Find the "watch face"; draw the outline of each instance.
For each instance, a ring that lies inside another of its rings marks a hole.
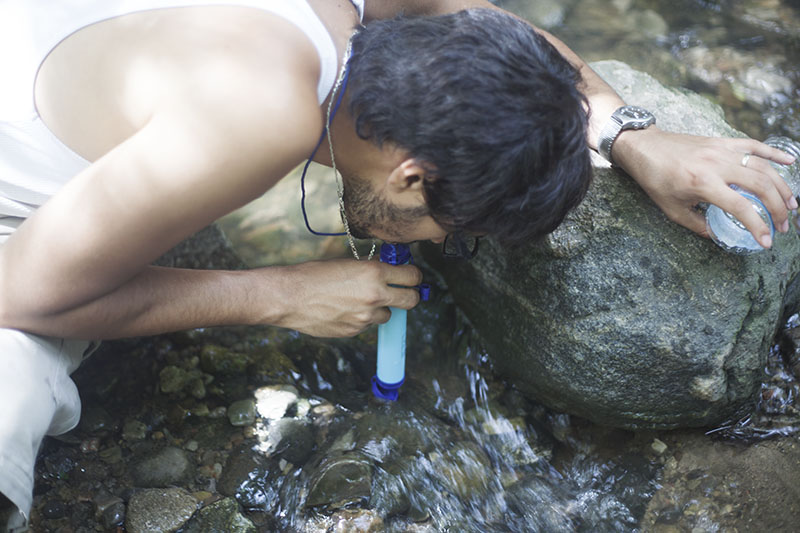
[[[642,128],[651,125],[655,122],[655,118],[650,112],[643,108],[638,106],[626,106],[618,110],[618,112],[623,121],[623,129],[634,128]]]

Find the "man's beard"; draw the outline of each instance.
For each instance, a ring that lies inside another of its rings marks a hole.
[[[376,194],[368,182],[360,177],[353,176],[344,180],[344,200],[345,212],[349,229],[354,238],[364,239],[373,237],[375,230],[385,234],[398,233],[398,229],[414,224],[418,219],[430,214],[428,206],[400,207],[391,204]]]

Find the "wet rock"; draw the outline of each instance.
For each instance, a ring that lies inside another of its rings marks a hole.
[[[280,479],[280,471],[274,463],[268,460],[259,452],[255,450],[249,445],[242,445],[230,454],[218,482],[217,487],[221,494],[234,497],[244,508],[258,510],[264,512],[271,512],[277,505],[279,499]]]
[[[561,25],[564,21],[567,11],[576,3],[575,0],[566,1],[550,0],[543,0],[534,2],[530,2],[523,0],[508,0],[503,3],[503,8],[518,14],[542,29],[549,29]]]
[[[365,457],[356,453],[351,453],[338,457],[326,458],[319,467],[311,483],[308,497],[305,503],[306,507],[313,507],[324,506],[330,509],[338,509],[367,503],[370,499],[372,482],[372,474],[373,464]]]
[[[84,410],[81,414],[79,426],[82,431],[89,433],[95,433],[107,430],[113,430],[116,423],[106,409],[98,406],[94,406]]]
[[[283,379],[299,372],[290,358],[274,346],[260,346],[252,352],[250,372],[264,380],[274,380]]]
[[[126,512],[125,504],[121,502],[117,502],[104,510],[102,514],[102,522],[104,527],[108,530],[121,525],[125,522]]]
[[[700,44],[681,51],[681,57],[687,65],[691,74],[712,87],[728,84],[736,97],[744,102],[748,102],[756,106],[762,106],[777,93],[792,94],[794,85],[788,74],[781,72],[775,65],[783,63],[787,60],[781,56],[764,57],[741,51],[729,46],[722,46],[713,48]]]
[[[659,480],[658,489],[647,504],[647,509],[640,523],[641,531],[658,531],[659,524],[671,525],[675,531],[691,531],[695,528],[706,528],[712,523],[718,531],[744,531],[750,528],[747,524],[758,524],[759,531],[793,531],[800,520],[800,487],[797,483],[797,468],[800,463],[800,444],[796,437],[764,441],[748,446],[733,446],[730,441],[713,440],[700,433],[681,432],[663,436],[673,456],[668,459]]]
[[[181,368],[174,366],[168,366],[163,368],[159,374],[159,383],[161,392],[167,394],[181,391],[186,384],[189,378],[188,372]]]
[[[238,255],[225,235],[215,223],[201,230],[191,237],[181,242],[156,261],[156,265],[171,267],[197,269],[216,269],[237,270],[247,268],[247,266]]]
[[[360,509],[356,510],[345,510],[334,513],[331,518],[334,526],[329,530],[333,533],[349,533],[353,532],[366,533],[381,533],[386,531],[386,526],[380,515],[373,510],[365,509]]]
[[[230,498],[225,498],[200,510],[197,514],[186,526],[182,531],[185,533],[216,533],[220,532],[231,533],[255,533],[256,528],[252,522],[240,513],[238,505],[234,499]]]
[[[488,488],[487,482],[492,478],[491,463],[485,452],[473,442],[466,441],[455,443],[444,454],[434,453],[430,457],[433,469],[449,492],[465,500],[479,497],[487,492]]]
[[[98,454],[101,460],[111,465],[120,463],[122,460],[122,449],[118,446],[111,446],[111,447],[100,450]]]
[[[123,439],[127,441],[135,441],[142,440],[146,437],[148,429],[145,424],[137,420],[130,420],[124,424],[122,434]]]
[[[208,345],[203,347],[201,354],[201,366],[204,371],[212,375],[228,375],[239,374],[245,372],[250,361],[250,357],[248,355],[235,352],[227,348],[213,345]]]
[[[115,496],[105,493],[100,493],[94,497],[92,501],[95,507],[95,515],[98,516],[103,514],[108,508],[118,504],[123,503],[123,500],[117,496]]]
[[[746,406],[758,386],[771,341],[785,307],[797,303],[797,290],[786,287],[800,269],[800,238],[796,233],[776,234],[773,250],[749,256],[732,255],[669,220],[633,181],[598,161],[593,185],[583,203],[542,243],[507,250],[489,239],[476,258],[468,263],[442,262],[432,246],[425,257],[443,273],[457,303],[479,331],[497,372],[509,379],[522,392],[556,410],[576,414],[602,424],[629,428],[703,426],[729,419]],[[628,101],[657,111],[659,126],[665,130],[716,136],[742,136],[725,122],[722,111],[701,96],[664,87],[653,79],[618,62],[600,62],[592,65]]]
[[[166,447],[151,454],[133,466],[132,473],[135,484],[140,487],[165,487],[178,484],[191,478],[194,472],[194,466],[183,450],[175,447]]]
[[[298,392],[296,388],[290,385],[276,385],[261,387],[255,391],[256,407],[259,415],[265,419],[276,420],[283,417],[289,407],[295,403],[298,399]]]
[[[125,525],[128,533],[171,533],[177,531],[191,518],[197,507],[197,502],[189,493],[182,489],[173,488],[169,489],[149,489],[136,492],[132,497],[129,503]]]
[[[298,465],[304,464],[311,454],[314,447],[314,436],[310,422],[291,418],[284,418],[273,422],[267,428],[268,433],[261,443],[260,450],[266,454],[279,456],[291,463]]]
[[[256,405],[254,399],[235,401],[227,408],[227,416],[232,426],[246,426],[251,425],[255,422],[256,414]]]
[[[409,488],[401,477],[380,468],[374,473],[375,479],[374,488],[370,500],[370,506],[386,517],[390,517],[407,512],[411,505],[408,492]]]
[[[44,518],[53,520],[61,518],[67,515],[68,511],[68,507],[64,501],[60,499],[53,499],[47,501],[42,507],[40,511]]]

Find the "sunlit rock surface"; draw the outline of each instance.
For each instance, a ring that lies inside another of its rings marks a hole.
[[[603,424],[634,428],[667,428],[711,425],[730,417],[751,400],[762,376],[770,343],[782,317],[785,304],[796,304],[794,295],[786,301],[787,287],[800,268],[800,239],[796,234],[776,235],[773,250],[745,257],[729,254],[668,220],[631,178],[599,161],[588,197],[544,243],[507,250],[490,241],[482,244],[480,254],[470,262],[442,262],[431,248],[427,256],[445,277],[454,297],[481,334],[497,371],[533,398],[549,406]],[[695,94],[667,87],[620,62],[596,62],[593,66],[630,104],[638,104],[654,111],[661,129],[713,136],[741,136],[726,123],[720,108]]]

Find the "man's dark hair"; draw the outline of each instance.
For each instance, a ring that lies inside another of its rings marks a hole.
[[[355,35],[350,63],[349,99],[358,135],[380,146],[391,142],[405,149],[431,171],[424,181],[424,194],[433,218],[446,229],[493,235],[502,242],[513,243],[539,238],[554,230],[572,208],[583,199],[591,178],[591,166],[586,139],[586,100],[577,87],[581,76],[547,40],[522,21],[494,9],[475,9],[434,17],[402,17],[369,23]]]

